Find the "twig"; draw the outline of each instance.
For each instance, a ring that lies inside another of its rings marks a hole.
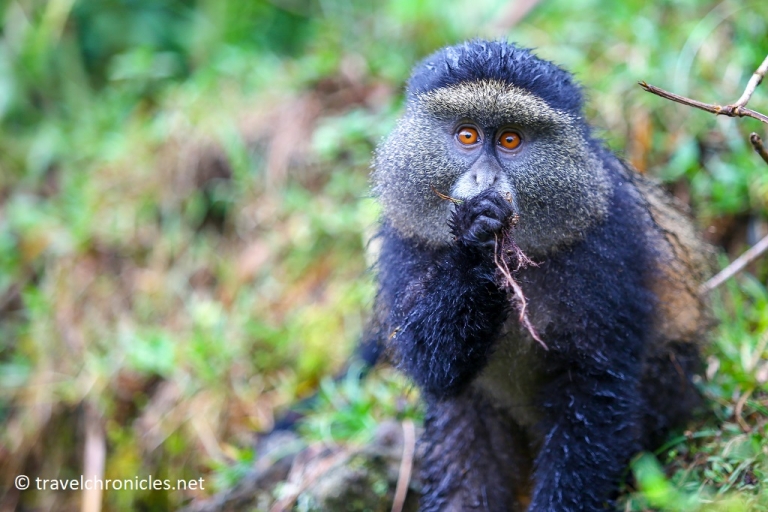
[[[492,25],[494,32],[503,37],[529,13],[541,0],[517,0],[519,1],[507,3],[508,8],[500,14],[497,19],[498,21]]]
[[[768,72],[768,55],[751,77],[741,97],[735,102],[731,104],[723,106],[715,104],[709,104],[678,95],[649,84],[644,81],[638,83],[643,89],[666,99],[697,108],[718,115],[725,115],[731,117],[752,117],[764,123],[768,124],[768,116],[745,107],[757,87]]]
[[[101,416],[92,404],[85,403],[85,443],[83,459],[83,474],[86,478],[103,479],[107,452],[105,434]],[[102,489],[94,484],[93,489],[85,489],[81,506],[82,512],[100,512],[102,508]]]
[[[706,293],[716,288],[736,274],[761,255],[768,249],[768,236],[766,236],[732,262],[721,271],[702,285],[700,291],[702,293]]]
[[[742,107],[746,105],[757,87],[763,79],[768,71],[768,55],[761,64],[750,79],[744,92],[740,98],[733,105]]]
[[[673,93],[652,85],[644,81],[637,83],[646,91],[672,101],[703,110],[718,115],[724,115],[730,117],[751,117],[764,123],[768,124],[768,116],[750,109],[735,104],[722,106],[722,105],[704,103]]]
[[[768,165],[768,152],[764,146],[762,140],[757,133],[752,132],[750,136],[750,141],[753,146],[755,150]]]
[[[742,416],[743,412],[744,405],[754,390],[754,388],[752,388],[743,393],[742,394],[737,402],[734,412],[734,416],[737,422],[741,428],[743,432],[748,433],[752,430],[746,422]]]
[[[703,110],[718,115],[725,115],[731,117],[751,117],[764,123],[768,124],[768,116],[750,109],[745,108],[755,90],[768,72],[768,55],[753,74],[740,98],[732,104],[723,106],[714,104],[709,104],[678,95],[649,84],[643,80],[638,84],[645,90],[666,99]],[[725,268],[701,286],[700,293],[706,293],[716,288],[762,254],[768,249],[768,236],[766,236]],[[768,162],[768,152],[764,146],[762,140],[756,133],[751,133],[750,141],[755,150],[767,164]]]
[[[402,422],[403,434],[403,453],[392,507],[390,512],[402,512],[410,482],[415,450],[415,427],[412,420],[407,419]]]
[[[345,458],[347,455],[344,451],[340,451],[316,462],[314,466],[310,466],[310,459],[304,461],[302,460],[295,462],[287,481],[293,485],[293,489],[288,494],[280,499],[272,505],[270,512],[286,512],[291,509],[298,497],[303,492],[330,469]]]

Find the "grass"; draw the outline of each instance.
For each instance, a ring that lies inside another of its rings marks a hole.
[[[744,276],[729,284],[713,298],[719,326],[713,335],[713,344],[707,349],[706,372],[699,384],[707,402],[707,408],[687,430],[672,438],[654,454],[644,454],[633,462],[633,470],[639,492],[630,493],[625,502],[627,510],[657,509],[679,511],[732,510],[763,510],[768,504],[768,496],[764,491],[768,482],[768,415],[766,386],[768,368],[763,356],[768,338],[760,324],[765,320],[766,292],[764,287],[748,276]]]
[[[693,205],[703,232],[733,258],[764,228],[768,191],[764,164],[750,150],[746,134],[763,128],[751,120],[721,119],[657,99],[636,87],[639,79],[707,102],[736,99],[753,70],[768,52],[768,22],[756,2],[684,0],[655,3],[552,0],[540,3],[512,29],[500,21],[515,14],[506,2],[487,0],[451,3],[393,0],[378,4],[200,0],[66,1],[19,0],[1,5],[0,64],[0,481],[9,482],[19,473],[46,478],[77,478],[94,461],[85,439],[105,447],[105,477],[124,478],[153,474],[171,478],[206,478],[206,492],[149,491],[105,493],[104,509],[166,510],[232,485],[254,457],[252,433],[269,429],[278,413],[320,385],[323,398],[302,429],[304,439],[362,443],[383,418],[419,416],[414,389],[388,369],[376,373],[362,384],[326,380],[343,366],[364,325],[374,292],[364,248],[379,212],[368,191],[368,165],[373,147],[391,128],[402,104],[402,86],[413,63],[439,46],[475,36],[509,37],[574,71],[589,93],[588,114],[612,146],[642,171],[660,177],[677,196]],[[713,297],[719,323],[708,349],[707,371],[700,384],[707,398],[707,411],[662,452],[637,459],[623,502],[628,509],[708,510],[714,507],[765,509],[768,398],[766,394],[766,264],[760,261]],[[31,491],[22,494],[3,484],[0,501],[7,508],[79,509],[81,495]],[[768,111],[763,85],[749,105]]]

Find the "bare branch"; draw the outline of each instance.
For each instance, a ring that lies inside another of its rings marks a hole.
[[[495,32],[500,36],[507,34],[511,29],[524,19],[527,14],[541,1],[539,0],[519,0],[515,2],[509,2],[507,8],[501,12],[496,21],[492,26]]]
[[[757,87],[768,72],[768,55],[753,74],[740,98],[732,104],[723,106],[714,104],[709,104],[678,95],[649,84],[644,81],[638,83],[645,90],[666,99],[703,110],[718,115],[723,115],[731,117],[751,117],[764,123],[768,124],[768,116],[745,107]],[[766,236],[725,268],[701,286],[700,291],[703,294],[715,289],[765,252],[768,248],[768,236]],[[756,133],[751,133],[750,141],[756,151],[767,164],[768,162],[768,154],[762,140]]]
[[[768,150],[764,147],[762,139],[760,138],[758,134],[753,132],[750,136],[750,140],[755,150],[768,165]]]
[[[734,103],[734,106],[741,107],[746,105],[757,87],[761,82],[768,71],[768,55],[751,77],[745,90],[741,97]]]
[[[718,115],[724,115],[730,117],[751,117],[764,123],[768,124],[768,116],[742,106],[735,105],[721,105],[705,103],[672,93],[643,81],[637,83],[645,90],[666,99],[689,106],[693,107]]]
[[[410,482],[413,465],[415,450],[415,427],[412,420],[407,419],[402,423],[403,433],[403,454],[396,487],[395,496],[391,510],[391,512],[402,512]]]
[[[752,429],[746,422],[742,416],[744,406],[754,390],[754,388],[751,388],[743,393],[738,400],[733,414],[737,421],[743,432],[748,433],[752,431]]]
[[[757,87],[768,72],[768,55],[751,77],[742,95],[736,102],[725,106],[705,103],[675,94],[655,86],[651,85],[644,81],[638,83],[645,90],[666,99],[703,110],[718,115],[724,115],[730,117],[751,117],[764,123],[768,124],[768,116],[745,107]]]
[[[716,288],[736,274],[761,255],[768,249],[768,235],[732,262],[725,268],[702,285],[700,289],[701,293],[706,293]]]

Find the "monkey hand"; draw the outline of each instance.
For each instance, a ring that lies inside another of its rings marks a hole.
[[[494,189],[488,189],[456,206],[450,223],[451,231],[458,243],[473,247],[494,247],[496,239],[514,214],[511,203]]]

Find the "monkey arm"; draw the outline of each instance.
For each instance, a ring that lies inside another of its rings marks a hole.
[[[592,511],[605,510],[605,506],[615,495],[618,483],[630,457],[640,449],[639,440],[641,414],[638,387],[639,381],[635,371],[624,373],[581,367],[567,368],[543,390],[544,419],[539,426],[544,440],[535,462],[534,486],[530,511]]]
[[[490,261],[463,254],[467,248],[455,246],[435,251],[422,251],[410,241],[399,239],[396,235],[384,240],[380,272],[394,275],[385,281],[391,300],[386,324],[391,328],[388,343],[395,348],[397,361],[422,390],[436,398],[452,396],[460,392],[486,364],[491,346],[505,320],[507,305],[506,295],[494,282],[494,267]]]
[[[457,240],[446,247],[435,249],[425,247],[414,240],[401,238],[394,229],[385,227],[382,232],[383,242],[379,263],[381,289],[378,300],[385,301],[390,344],[394,346],[399,363],[425,392],[435,398],[445,398],[461,392],[486,364],[493,342],[497,338],[507,314],[508,304],[506,294],[494,281],[495,267],[493,260],[493,234],[502,228],[507,217],[512,214],[510,205],[497,194],[485,193],[462,203],[454,213],[451,225]]]

